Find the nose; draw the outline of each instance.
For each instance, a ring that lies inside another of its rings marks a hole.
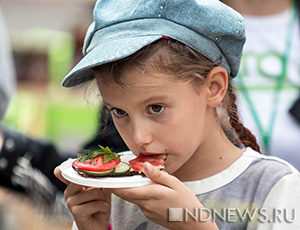
[[[152,142],[152,136],[150,127],[152,127],[146,121],[142,120],[140,121],[134,121],[136,122],[132,123],[131,132],[131,140],[134,145],[138,147],[140,147],[148,145]]]

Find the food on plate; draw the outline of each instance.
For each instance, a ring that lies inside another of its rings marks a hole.
[[[113,153],[109,147],[105,147],[99,146],[101,148],[98,150],[84,150],[78,153],[77,154],[77,159],[72,162],[72,166],[75,171],[84,177],[118,177],[123,176],[144,175],[143,170],[143,166],[145,162],[148,162],[161,170],[164,169],[164,163],[166,159],[166,154],[150,155],[140,155],[133,159],[128,162],[122,162],[120,157],[122,156],[121,154]]]
[[[164,154],[159,154],[157,155],[139,155],[138,157],[131,160],[129,162],[130,165],[133,170],[139,173],[143,173],[143,166],[145,162],[148,162],[159,169],[162,170],[164,169],[164,164],[166,159],[166,155]]]

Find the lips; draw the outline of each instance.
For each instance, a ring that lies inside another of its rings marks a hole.
[[[167,160],[168,156],[168,154],[164,153],[141,153],[137,156],[140,157],[146,157],[155,158],[153,159],[157,158],[161,158],[165,161]]]
[[[139,156],[140,156],[155,157],[164,155],[166,159],[168,155],[169,154],[163,153],[140,153]]]
[[[147,156],[151,156],[162,155],[162,153],[156,153],[144,152],[146,153],[141,153],[138,155]]]

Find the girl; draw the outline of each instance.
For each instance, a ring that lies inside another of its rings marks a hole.
[[[74,229],[122,229],[273,229],[299,229],[300,217],[296,210],[299,205],[300,184],[299,173],[288,164],[276,158],[264,157],[258,153],[259,149],[254,136],[239,121],[232,85],[232,80],[237,74],[244,41],[244,24],[240,15],[217,0],[164,1],[152,0],[143,1],[129,0],[121,1],[97,1],[94,12],[94,22],[88,30],[84,50],[86,55],[64,80],[63,86],[73,86],[95,77],[104,104],[111,112],[114,123],[126,144],[135,155],[166,154],[165,173],[160,171],[146,163],[144,167],[145,175],[155,183],[140,187],[120,189],[103,189],[87,188],[70,183],[62,178],[59,167],[55,171],[56,176],[68,185],[65,194],[68,206],[76,223]]]

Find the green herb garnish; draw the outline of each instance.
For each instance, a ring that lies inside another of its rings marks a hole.
[[[111,160],[119,158],[121,155],[112,152],[109,147],[104,147],[100,145],[99,144],[100,150],[83,150],[77,153],[77,157],[78,157],[80,162],[85,163],[86,161],[87,160],[92,159],[98,156],[104,155],[104,163],[106,163],[110,161]]]

